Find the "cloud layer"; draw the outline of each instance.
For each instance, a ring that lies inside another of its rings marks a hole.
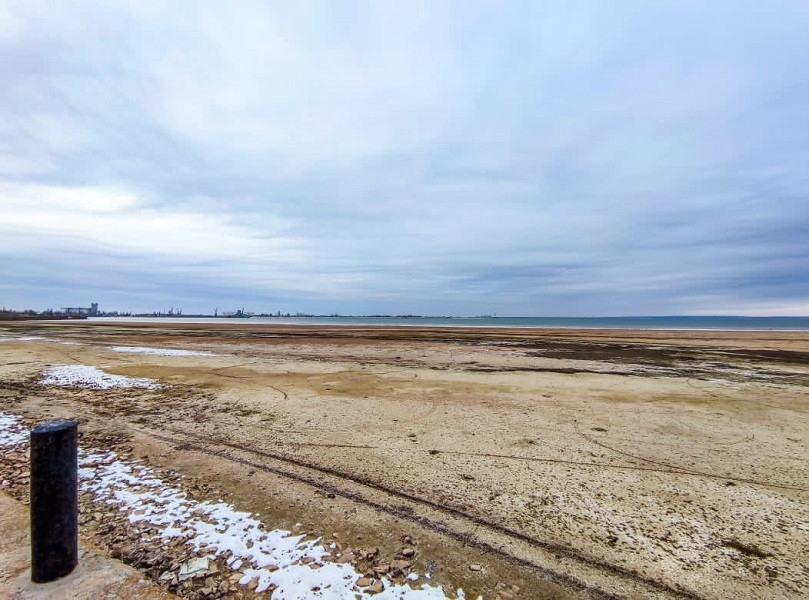
[[[621,3],[617,8],[600,3],[248,3],[44,3],[11,1],[0,9],[0,257],[4,265],[0,296],[7,306],[43,308],[99,302],[103,308],[140,311],[182,306],[187,312],[244,306],[252,310],[364,313],[599,315],[700,313],[809,314],[809,62],[807,3]]]

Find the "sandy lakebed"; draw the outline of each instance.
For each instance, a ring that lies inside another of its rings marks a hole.
[[[805,332],[654,331],[317,326],[94,322],[4,323],[0,328],[0,408],[9,427],[30,425],[51,418],[78,418],[87,450],[80,520],[82,537],[145,572],[169,590],[187,597],[295,597],[306,583],[312,597],[402,595],[404,589],[424,590],[424,597],[545,598],[804,598],[809,588],[809,335]],[[194,546],[190,532],[154,519],[154,509],[122,501],[126,492],[96,494],[111,459],[115,458],[183,493],[185,515],[200,515],[215,502],[246,512],[269,529],[290,531],[317,556],[290,550],[292,569],[308,568],[295,593],[279,579],[283,569],[262,554],[250,568],[232,547],[220,554],[212,541]],[[0,450],[0,478],[10,495],[26,501],[25,447],[13,435]],[[344,592],[305,578],[340,565],[349,586]],[[190,558],[205,558],[203,572],[189,573]]]

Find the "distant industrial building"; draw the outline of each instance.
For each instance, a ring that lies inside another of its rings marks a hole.
[[[91,303],[90,308],[82,307],[64,307],[60,309],[60,312],[68,316],[96,316],[99,314],[98,307],[98,303]]]

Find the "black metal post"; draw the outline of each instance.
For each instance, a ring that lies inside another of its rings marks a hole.
[[[35,583],[49,582],[69,574],[78,563],[77,430],[77,421],[58,420],[45,423],[31,430],[30,463],[30,500],[31,534],[31,580]]]

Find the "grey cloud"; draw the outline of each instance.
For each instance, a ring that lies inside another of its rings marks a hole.
[[[89,242],[81,231],[58,237],[34,225],[17,251],[5,246],[7,303],[27,304],[86,291],[123,308],[148,309],[157,301],[206,311],[220,299],[261,310],[283,302],[286,310],[593,315],[728,311],[806,305],[809,160],[809,70],[804,61],[809,10],[804,3],[679,3],[665,6],[640,3],[474,3],[409,6],[318,3],[309,9],[258,2],[237,10],[222,5],[76,4],[32,7],[26,3],[8,4],[14,18],[0,26],[0,74],[7,92],[0,97],[0,183],[128,190],[142,207],[213,217],[213,222],[237,224],[255,246],[281,236],[280,253],[202,260]],[[84,266],[72,274],[70,255]]]

